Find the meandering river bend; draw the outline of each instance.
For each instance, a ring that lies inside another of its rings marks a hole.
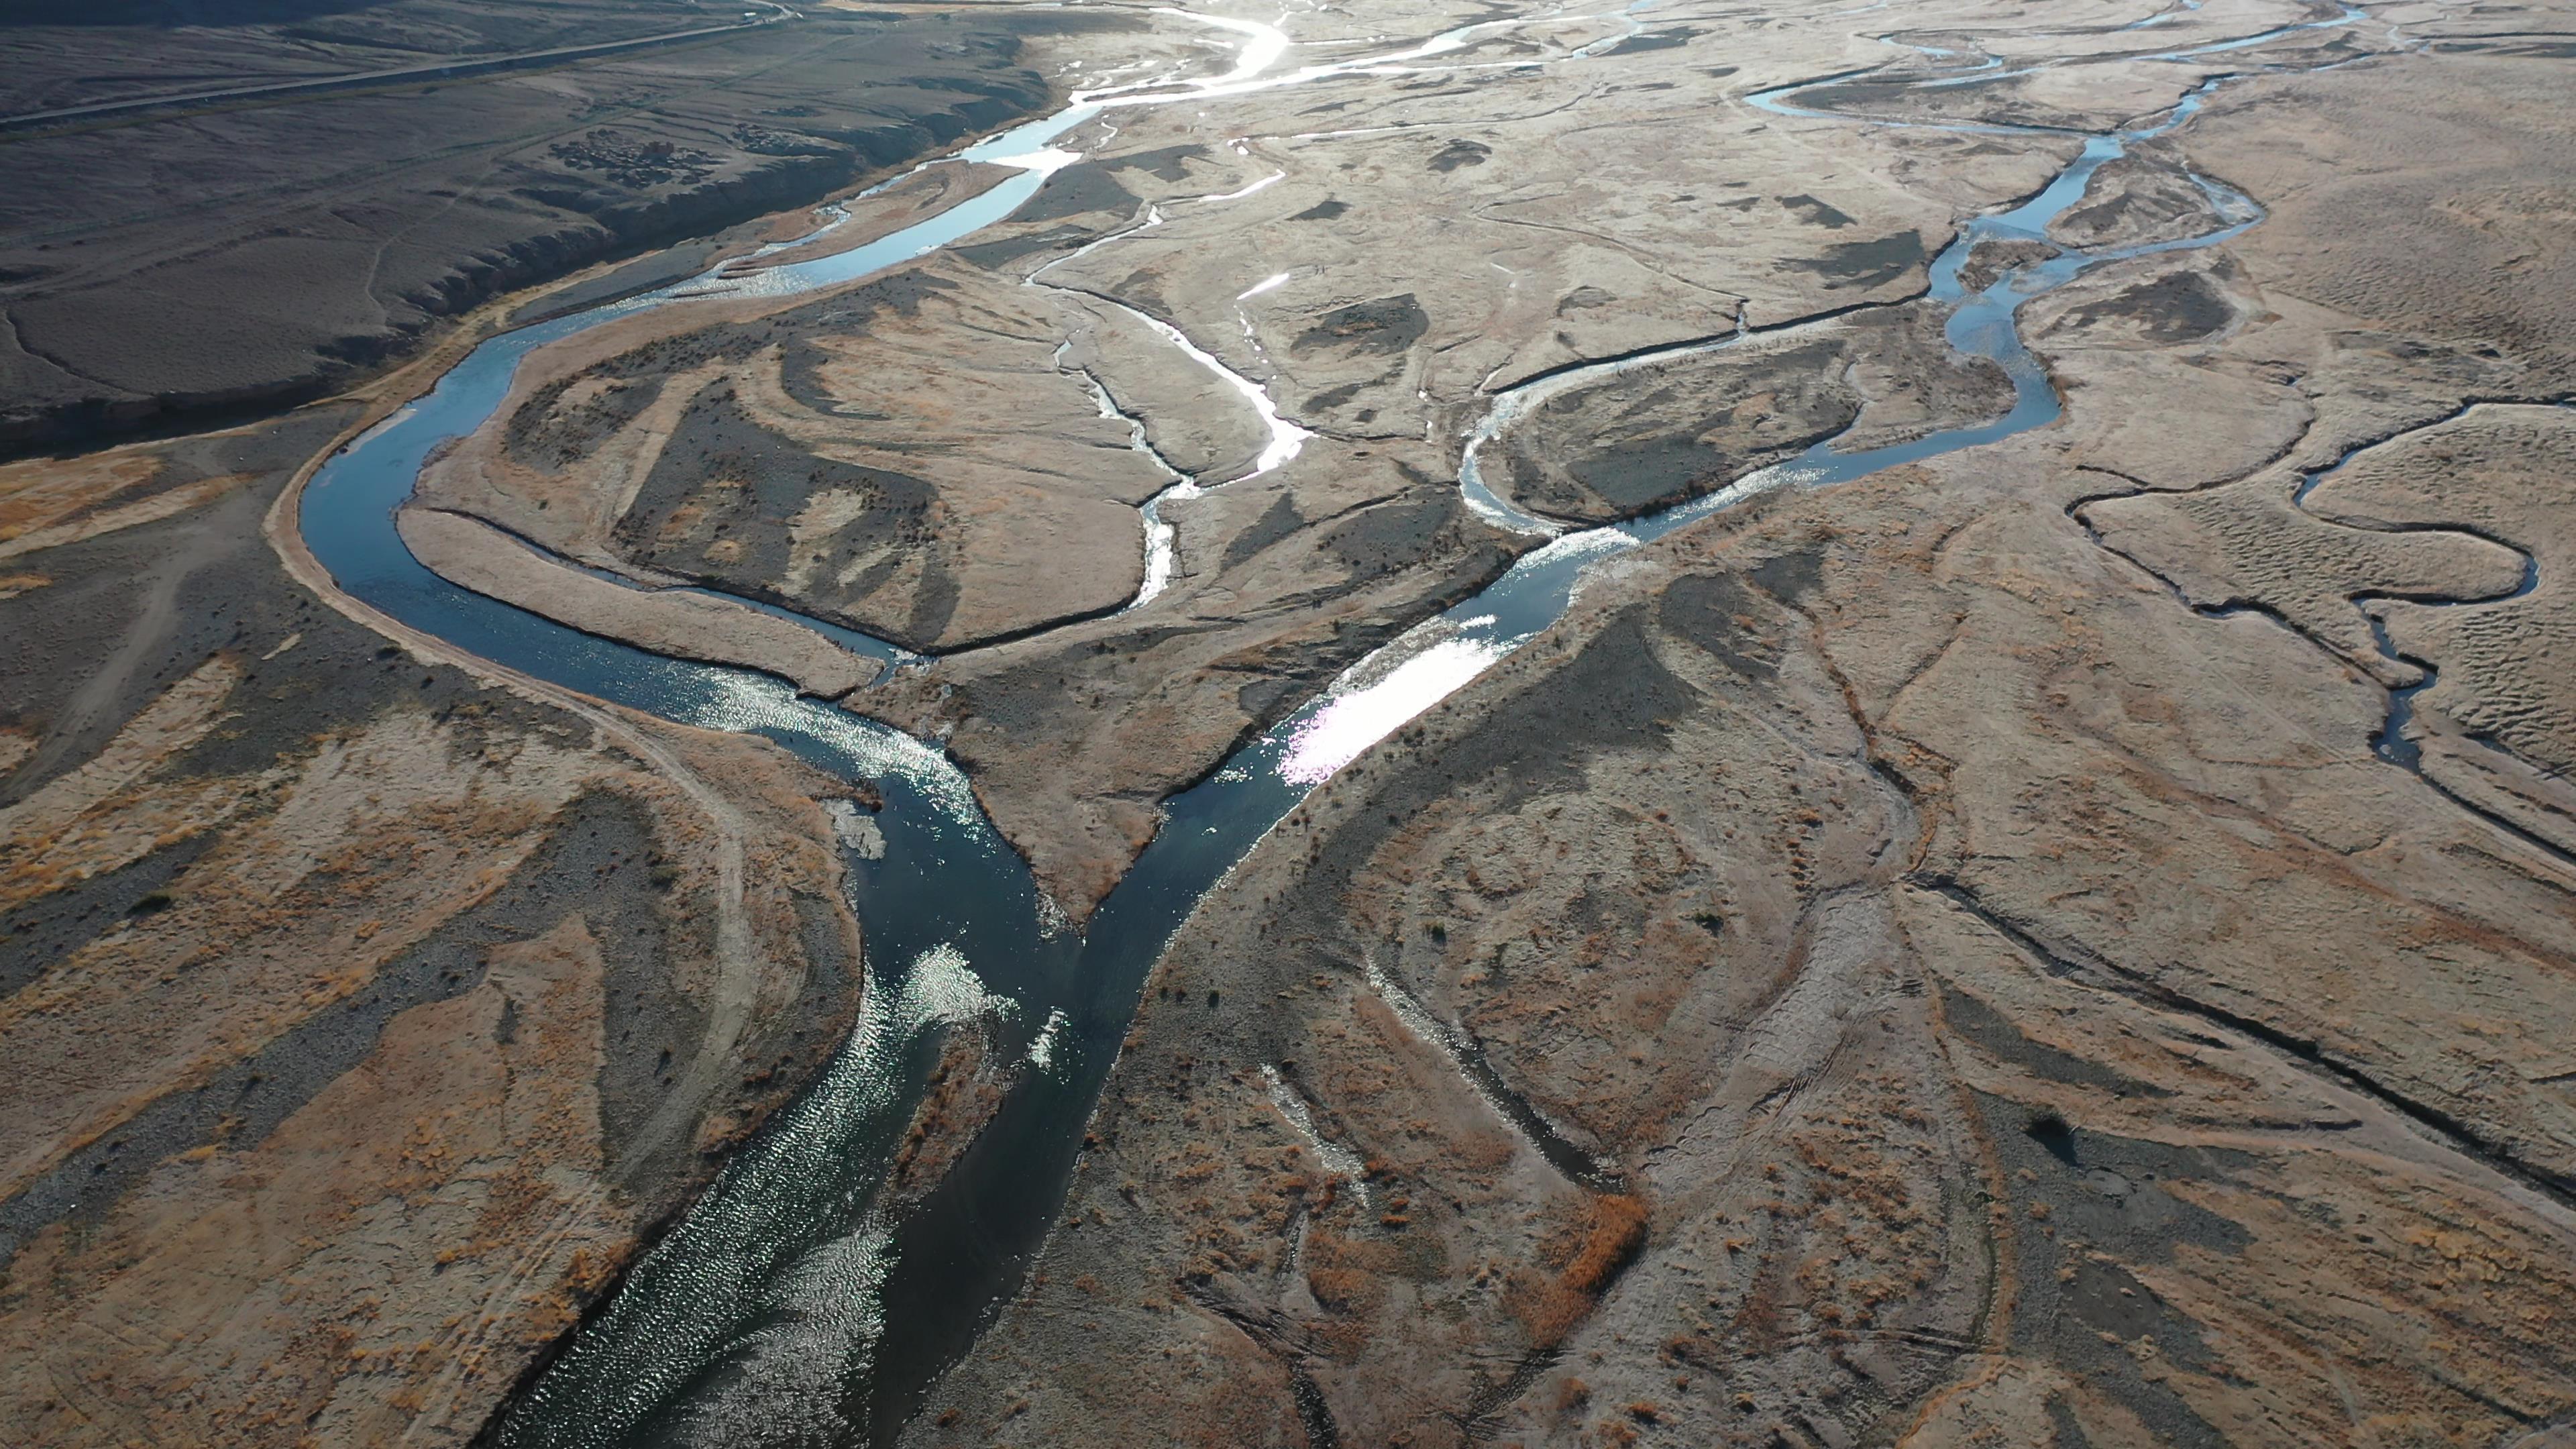
[[[324,463],[299,500],[302,538],[343,590],[411,627],[535,679],[691,726],[757,733],[882,796],[883,857],[851,862],[851,900],[865,927],[868,981],[861,1021],[820,1078],[767,1125],[493,1429],[503,1446],[886,1442],[1016,1287],[1061,1203],[1087,1120],[1154,960],[1195,905],[1307,791],[1560,618],[1588,567],[1775,488],[1824,486],[2048,425],[2060,415],[2054,389],[2014,329],[2020,304],[2107,261],[2225,241],[2260,219],[2248,198],[2208,181],[2209,229],[2191,239],[2055,256],[2013,269],[1973,294],[1961,282],[1970,251],[1985,241],[2039,241],[2107,161],[2188,121],[2217,80],[2145,124],[2082,137],[2082,152],[2029,201],[1967,222],[1929,269],[1953,348],[2002,367],[2015,391],[2006,415],[1897,446],[1842,453],[1830,441],[1678,507],[1610,527],[1568,533],[1497,496],[1482,480],[1476,453],[1535,405],[1628,369],[1735,344],[1742,332],[1563,371],[1497,394],[1462,443],[1461,486],[1470,505],[1498,526],[1550,537],[1486,590],[1364,661],[1167,807],[1167,823],[1078,937],[1059,927],[1022,862],[983,818],[961,773],[935,748],[750,671],[670,659],[582,633],[449,584],[411,558],[393,523],[433,449],[478,427],[501,406],[520,361],[536,348],[630,312],[721,291],[801,292],[848,284],[1004,220],[1074,155],[1053,143],[1105,112],[1445,63],[1516,20],[1470,26],[1368,57],[1279,71],[1293,45],[1273,26],[1165,12],[1239,38],[1234,64],[1221,75],[1078,95],[1068,107],[938,161],[991,161],[1018,174],[930,220],[838,256],[708,276],[489,339],[399,413]],[[928,1198],[898,1212],[882,1200],[885,1171],[949,1027],[973,1018],[1024,1063],[997,1114]],[[1911,125],[1797,107],[1805,83],[1750,98],[1784,116]],[[1600,44],[1527,64],[1615,63]],[[894,661],[893,647],[825,627],[834,639]],[[1972,124],[1954,129],[2066,137],[2040,128]],[[2285,32],[2224,42],[2238,50]]]

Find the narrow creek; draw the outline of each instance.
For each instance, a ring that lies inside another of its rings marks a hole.
[[[2083,137],[2083,152],[2028,202],[1970,221],[1930,266],[1930,298],[1949,307],[1950,345],[2001,366],[2015,388],[2005,416],[1894,446],[1839,453],[1830,441],[1678,507],[1614,526],[1569,533],[1502,500],[1481,479],[1476,451],[1545,399],[1654,362],[1734,344],[1725,336],[1561,372],[1497,394],[1462,444],[1461,487],[1471,507],[1506,528],[1552,535],[1482,593],[1375,653],[1167,806],[1166,824],[1079,937],[1061,929],[1022,862],[982,816],[960,771],[935,748],[755,672],[672,659],[585,634],[449,584],[411,558],[392,523],[434,448],[479,426],[500,407],[519,362],[537,347],[639,309],[724,290],[806,291],[867,277],[1008,217],[1073,155],[1052,143],[1110,108],[1193,101],[1417,65],[1525,21],[1483,22],[1390,52],[1268,75],[1292,47],[1274,27],[1184,15],[1243,37],[1234,68],[1207,81],[1158,81],[1096,93],[949,158],[1003,164],[1018,174],[937,217],[838,256],[705,277],[495,337],[474,350],[427,393],[325,463],[305,490],[298,523],[313,553],[346,592],[455,647],[563,688],[694,726],[762,734],[842,780],[870,782],[881,795],[882,856],[851,861],[851,900],[865,927],[867,994],[858,1026],[816,1082],[759,1132],[491,1431],[500,1446],[888,1442],[1019,1283],[1066,1191],[1085,1125],[1155,959],[1201,897],[1312,788],[1562,617],[1586,568],[1774,488],[1828,485],[2045,426],[2060,415],[2055,391],[2013,325],[2023,301],[2119,258],[2222,243],[2259,219],[2249,199],[2210,182],[2211,229],[2191,239],[2058,255],[2014,269],[1972,294],[1960,280],[1970,252],[1984,241],[2041,240],[2105,162],[2188,121],[2217,79],[2147,125]],[[908,1205],[887,1201],[886,1170],[949,1028],[971,1021],[1018,1067],[995,1116],[934,1188]],[[1776,113],[1850,123],[1859,119],[1789,104],[1810,82],[1751,98]],[[830,628],[831,637],[894,661],[899,650]],[[2064,137],[2076,133],[1980,124],[1957,129]]]

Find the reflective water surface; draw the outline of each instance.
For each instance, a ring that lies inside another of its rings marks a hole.
[[[872,782],[882,795],[883,858],[851,861],[853,904],[866,928],[868,991],[860,1022],[820,1079],[728,1163],[713,1186],[495,1428],[502,1445],[796,1444],[887,1440],[1018,1282],[1061,1202],[1085,1123],[1153,962],[1199,898],[1313,787],[1560,618],[1588,567],[1773,488],[1822,486],[2043,426],[2059,416],[2055,393],[2013,326],[2020,303],[2111,259],[2224,241],[2258,220],[2250,200],[2210,181],[2211,230],[2190,240],[2050,257],[1966,295],[1961,270],[1978,242],[2037,238],[2127,146],[2184,124],[2216,80],[2149,125],[2086,137],[2081,155],[2029,202],[1968,223],[1929,271],[1953,347],[2002,366],[2016,390],[2005,416],[1896,446],[1841,453],[1829,442],[1680,507],[1611,527],[1568,532],[1497,497],[1482,481],[1475,454],[1535,405],[1634,368],[1736,344],[1730,335],[1564,372],[1498,395],[1462,443],[1461,486],[1468,504],[1503,527],[1552,536],[1487,590],[1367,659],[1169,806],[1167,824],[1079,937],[1061,930],[1022,863],[979,812],[965,778],[939,750],[750,671],[670,659],[583,634],[446,583],[411,559],[391,524],[432,448],[489,418],[530,350],[626,313],[712,294],[789,294],[842,284],[894,266],[1007,217],[1074,155],[1051,144],[1105,110],[1402,71],[1528,21],[1487,21],[1379,55],[1267,74],[1294,47],[1270,25],[1186,16],[1243,37],[1234,65],[1217,78],[1115,87],[958,153],[1018,173],[949,211],[842,255],[717,273],[488,340],[421,398],[325,464],[306,490],[299,520],[307,543],[343,589],[416,628],[537,679],[686,724],[762,734],[842,779]],[[900,1212],[881,1201],[884,1171],[949,1026],[973,1020],[1022,1065],[996,1117],[927,1199]],[[1304,436],[1254,381],[1238,380],[1272,434],[1258,468],[1276,467]],[[1783,116],[1849,123],[1852,118],[1791,103],[1812,82],[1751,98]],[[802,620],[882,660],[910,662],[899,650],[844,629]],[[1602,44],[1513,66],[1580,61],[1611,48]],[[1192,355],[1224,369],[1189,339],[1157,322]]]

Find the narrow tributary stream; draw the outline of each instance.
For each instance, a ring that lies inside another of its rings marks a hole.
[[[886,1442],[1018,1284],[1064,1196],[1085,1125],[1155,959],[1204,893],[1317,784],[1561,617],[1586,567],[1776,487],[1827,485],[2044,426],[2060,414],[2054,391],[2013,327],[2019,304],[2112,259],[2222,242],[2256,221],[2250,201],[2211,182],[2212,229],[2187,241],[2054,256],[1966,293],[1961,268],[1982,241],[2039,240],[2106,161],[2187,121],[2215,80],[2150,125],[2083,138],[2083,152],[2030,201],[1968,223],[1929,268],[1953,347],[2002,366],[2016,392],[2006,416],[1896,446],[1842,454],[1830,442],[1695,501],[1617,526],[1562,534],[1486,489],[1475,452],[1548,396],[1609,381],[1623,370],[1733,343],[1724,337],[1558,373],[1499,394],[1465,442],[1461,487],[1476,510],[1506,527],[1555,535],[1482,593],[1387,646],[1167,805],[1167,823],[1078,937],[1060,929],[1022,862],[982,816],[962,775],[937,749],[761,674],[662,657],[571,629],[446,583],[410,557],[392,523],[435,446],[477,428],[501,405],[519,362],[534,349],[623,314],[718,290],[807,291],[869,276],[1005,218],[1072,156],[1050,144],[1108,108],[1220,97],[1420,64],[1520,22],[1488,22],[1389,53],[1266,76],[1290,46],[1275,28],[1189,16],[1246,37],[1234,70],[1212,80],[1100,92],[953,157],[1013,166],[1020,174],[935,218],[839,256],[709,276],[490,339],[417,400],[322,466],[300,503],[303,538],[344,590],[414,628],[539,680],[691,726],[760,733],[841,779],[870,782],[882,796],[880,858],[851,860],[852,902],[865,926],[868,983],[861,1021],[819,1079],[756,1135],[492,1431],[502,1446]],[[884,1174],[948,1027],[973,1019],[1020,1065],[996,1116],[927,1197],[898,1209],[884,1200]],[[1788,104],[1797,86],[1753,98],[1776,113],[1852,121]],[[2072,133],[1978,124],[1957,129],[2066,136]]]

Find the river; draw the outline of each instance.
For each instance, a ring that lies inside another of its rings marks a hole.
[[[1476,454],[1534,405],[1634,368],[1735,344],[1745,331],[1561,371],[1495,395],[1462,442],[1461,485],[1469,505],[1501,527],[1550,537],[1484,591],[1365,660],[1168,806],[1165,826],[1078,936],[1062,928],[1021,861],[982,816],[964,777],[938,749],[753,672],[672,659],[585,634],[448,584],[410,557],[392,523],[433,449],[478,427],[501,405],[519,362],[536,348],[634,311],[724,292],[798,293],[846,285],[1005,219],[1075,155],[1053,143],[1102,113],[1439,64],[1524,21],[1486,22],[1358,58],[1276,72],[1294,46],[1274,26],[1165,12],[1239,37],[1232,67],[1212,77],[1077,94],[1068,106],[941,160],[994,162],[1017,174],[939,216],[837,256],[756,269],[733,268],[486,340],[410,405],[324,463],[300,500],[302,537],[342,589],[414,628],[539,680],[691,726],[757,733],[882,796],[883,858],[850,860],[850,899],[865,928],[867,992],[859,1024],[817,1080],[758,1133],[494,1428],[502,1446],[887,1442],[1017,1286],[1061,1203],[1087,1121],[1154,961],[1197,902],[1307,793],[1374,744],[1519,648],[1564,614],[1586,569],[1774,488],[1820,487],[2048,425],[2060,415],[2054,389],[2014,328],[2019,305],[2092,267],[2148,252],[2218,244],[2259,220],[2252,201],[2209,181],[2210,229],[2188,240],[2052,256],[1967,293],[1961,271],[1980,242],[2044,239],[2050,221],[2080,200],[2094,171],[2135,143],[2185,124],[2217,81],[2206,82],[2149,124],[2083,137],[2081,154],[2031,200],[1967,223],[1930,266],[1930,299],[1949,306],[1949,344],[2002,367],[2015,389],[2006,415],[1897,446],[1842,453],[1829,441],[1704,497],[1616,526],[1567,532],[1493,494]],[[898,1212],[881,1195],[887,1166],[949,1027],[972,1019],[1022,1065],[995,1118],[926,1199]],[[1854,120],[1792,103],[1815,80],[1749,98],[1785,116]],[[831,628],[832,638],[915,668],[893,647]],[[1604,63],[1601,45],[1516,64]],[[2067,137],[2038,128],[1980,125],[1960,129]],[[1167,339],[1220,367],[1177,332]]]

